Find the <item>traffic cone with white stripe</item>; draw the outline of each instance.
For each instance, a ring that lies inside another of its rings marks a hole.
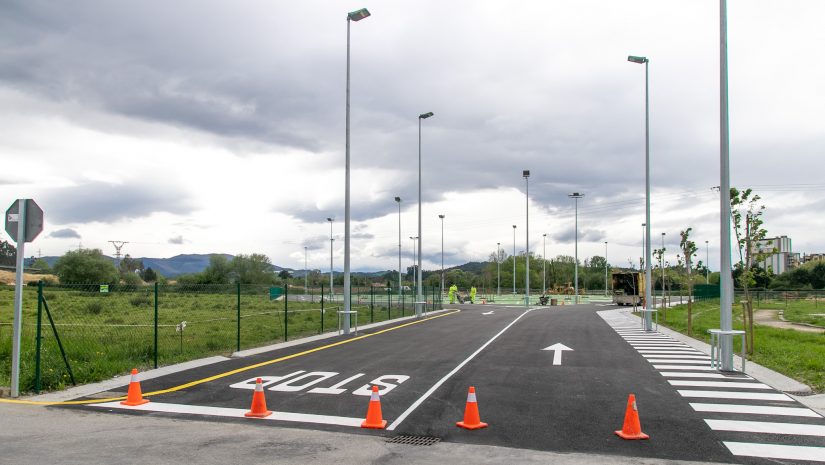
[[[361,425],[362,428],[383,429],[386,427],[387,421],[382,419],[382,415],[379,392],[378,386],[373,385],[372,388],[372,392],[365,421]]]
[[[631,393],[629,395],[623,427],[621,431],[615,431],[615,434],[624,439],[631,440],[649,439],[649,436],[641,431],[641,429],[635,395]]]
[[[127,394],[127,398],[125,401],[121,401],[120,404],[128,406],[138,406],[150,402],[150,399],[142,399],[142,393],[137,369],[133,369],[131,372],[131,378]]]
[[[480,417],[476,397],[475,388],[472,386],[469,388],[463,421],[457,422],[456,425],[463,428],[471,430],[479,429],[487,427],[488,424],[480,421]]]
[[[257,378],[250,410],[244,414],[245,417],[260,418],[267,417],[273,413],[267,409],[261,378]]]

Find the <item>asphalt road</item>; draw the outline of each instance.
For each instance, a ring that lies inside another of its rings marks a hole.
[[[707,421],[727,417],[697,411],[692,399],[671,383],[675,377],[687,382],[706,371],[658,366],[648,360],[664,349],[684,350],[657,334],[640,335],[626,323],[610,323],[596,312],[608,307],[589,305],[538,308],[528,311],[517,306],[469,305],[427,320],[376,329],[359,337],[340,337],[206,366],[142,382],[143,392],[169,391],[149,397],[153,401],[139,408],[123,409],[116,403],[68,408],[131,414],[284,427],[379,436],[411,435],[436,437],[447,443],[506,447],[539,451],[695,461],[746,463],[808,463],[804,460],[768,459],[730,453],[730,444],[776,443],[805,446],[803,457],[816,459],[820,450],[825,452],[825,439],[817,435],[825,422],[819,415],[798,420],[815,431],[793,436],[742,431],[721,433]],[[645,441],[624,441],[612,433],[622,426],[628,394],[635,393],[643,431],[652,437]],[[236,413],[249,408],[256,376],[265,379],[267,408],[279,413],[281,420],[240,419]],[[357,427],[366,412],[372,383],[382,388],[381,405],[389,430],[364,430]],[[475,386],[482,420],[491,426],[471,432],[454,426],[463,416],[468,386]],[[554,365],[554,351],[541,350],[559,342],[573,350],[562,352],[560,364]],[[747,420],[787,422],[790,417],[752,414]],[[767,406],[800,407],[793,402],[767,400]],[[708,387],[703,395],[712,397],[725,388]],[[748,404],[748,400],[732,400],[726,404]],[[120,392],[101,393],[99,397],[117,396]]]

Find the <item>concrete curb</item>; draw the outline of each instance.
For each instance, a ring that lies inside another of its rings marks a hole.
[[[250,349],[233,353],[230,357],[214,356],[167,366],[145,371],[140,373],[141,380],[147,380],[191,369],[205,366],[229,360],[233,358],[242,358],[331,338],[339,336],[337,332],[326,333],[262,347]],[[71,400],[127,386],[131,380],[131,374],[124,374],[108,380],[74,387],[62,391],[21,398],[25,400],[49,402],[59,402]],[[416,319],[415,315],[411,316],[378,322],[358,327],[360,331]],[[446,309],[426,312],[424,316],[442,313],[454,309]]]

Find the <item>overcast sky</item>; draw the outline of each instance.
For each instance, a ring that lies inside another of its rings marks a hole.
[[[366,6],[373,15],[351,27],[352,268],[360,271],[398,268],[398,206],[393,197],[401,196],[402,268],[412,264],[412,236],[417,235],[418,115],[432,110],[435,116],[422,122],[423,246],[426,270],[440,266],[441,234],[439,215],[443,213],[445,266],[486,259],[499,243],[512,254],[514,224],[516,252],[525,250],[526,200],[522,170],[529,169],[530,250],[549,256],[574,254],[574,205],[567,193],[584,192],[578,210],[580,259],[606,253],[612,265],[639,264],[644,216],[644,66],[627,62],[629,53],[650,58],[652,234],[657,248],[664,232],[669,262],[674,263],[680,230],[691,227],[703,261],[708,240],[711,269],[718,270],[719,228],[719,152],[719,17],[717,0],[417,1],[383,0],[374,4],[333,1],[0,1],[0,199],[3,209],[17,198],[34,198],[45,212],[45,230],[27,249],[27,255],[60,255],[80,245],[115,254],[109,240],[129,241],[123,251],[134,256],[167,257],[187,253],[265,253],[277,265],[303,269],[305,245],[310,268],[329,268],[329,216],[333,222],[335,269],[343,264],[346,13]],[[768,235],[788,235],[798,253],[825,252],[825,156],[825,64],[823,58],[825,3],[821,0],[728,0],[732,186],[753,188],[764,198]]]

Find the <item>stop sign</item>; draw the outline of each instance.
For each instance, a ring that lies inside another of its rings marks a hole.
[[[31,242],[43,231],[43,210],[31,199],[25,199],[26,204],[25,227],[25,242]],[[6,211],[5,228],[8,234],[12,237],[14,241],[17,241],[19,220],[19,201],[15,201]]]

